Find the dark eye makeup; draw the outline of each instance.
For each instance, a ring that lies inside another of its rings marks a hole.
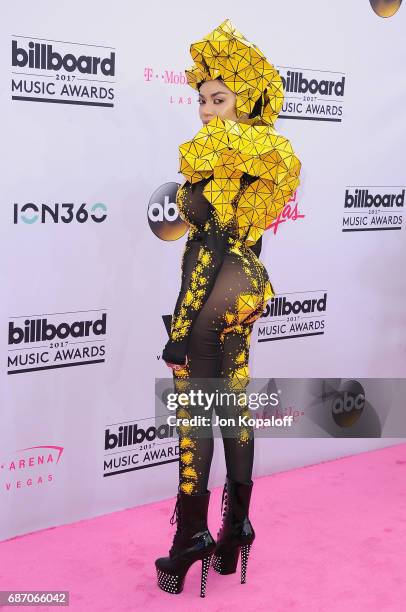
[[[213,100],[215,104],[216,102],[220,103],[224,102],[224,99],[220,98],[216,98]],[[199,104],[203,104],[205,101],[203,99],[199,98],[198,101]]]

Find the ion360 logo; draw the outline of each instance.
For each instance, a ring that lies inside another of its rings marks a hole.
[[[21,203],[15,202],[13,209],[13,223],[17,224],[21,223],[29,225],[51,223],[62,223],[67,224],[75,222],[81,224],[88,222],[102,223],[107,217],[107,207],[104,203],[98,202],[91,205],[83,202],[79,204],[68,202],[61,202],[49,204],[29,202]]]

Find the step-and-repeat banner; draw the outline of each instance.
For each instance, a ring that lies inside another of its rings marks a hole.
[[[1,165],[1,352],[0,539],[173,496],[177,490],[178,450],[175,439],[154,428],[156,379],[172,375],[160,356],[167,337],[164,318],[172,313],[180,286],[180,260],[188,231],[175,206],[175,193],[183,178],[178,172],[178,144],[192,138],[199,128],[197,92],[187,85],[183,71],[193,63],[188,48],[227,18],[276,65],[285,83],[285,101],[275,128],[290,139],[302,163],[301,186],[264,236],[262,258],[277,293],[255,325],[252,341],[250,372],[252,377],[401,378],[405,376],[405,334],[404,215],[405,197],[404,148],[406,120],[404,71],[406,7],[399,1],[258,1],[250,12],[241,0],[224,0],[219,7],[207,7],[185,1],[136,3],[128,1],[20,2],[2,11],[0,64]],[[259,439],[256,448],[254,477],[396,442],[402,439],[332,439]],[[217,439],[210,486],[223,483],[224,463],[221,443]]]

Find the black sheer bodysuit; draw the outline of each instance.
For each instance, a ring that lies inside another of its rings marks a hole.
[[[212,205],[202,192],[209,179],[192,184],[186,181],[178,191],[177,200],[180,214],[190,225],[181,263],[181,287],[172,318],[170,337],[161,356],[166,361],[183,365],[182,369],[173,371],[175,386],[180,393],[190,379],[219,378],[227,381],[229,388],[239,393],[245,389],[249,379],[248,360],[253,323],[260,317],[270,296],[274,293],[266,269],[258,258],[262,244],[262,236],[253,247],[248,247],[239,236],[236,218],[231,218],[227,224],[219,223],[217,213]],[[179,426],[179,486],[186,494],[206,492],[214,446],[212,428],[187,427]],[[222,428],[223,439],[228,476],[240,482],[250,482],[254,451],[253,429],[249,426],[237,426],[233,428]],[[217,414],[222,417],[234,417],[237,423],[239,415],[252,416],[244,406],[222,406],[215,406]],[[184,418],[199,414],[211,418],[214,411],[189,406],[177,409],[177,417]],[[242,189],[248,186],[253,177],[244,174],[241,180]],[[186,354],[189,362],[184,366]]]

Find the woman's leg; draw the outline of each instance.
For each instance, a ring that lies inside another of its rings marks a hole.
[[[155,563],[159,588],[171,593],[180,593],[183,588],[184,579],[191,564],[198,560],[202,561],[201,578],[201,596],[204,596],[209,568],[216,545],[216,541],[208,529],[207,518],[210,496],[208,484],[214,444],[211,420],[212,410],[206,411],[202,405],[193,405],[191,395],[187,406],[179,406],[176,411],[176,417],[183,418],[204,417],[208,422],[201,425],[179,425],[177,429],[179,436],[179,489],[174,511],[170,522],[178,524],[168,556],[157,558]],[[206,387],[205,378],[215,375],[218,363],[219,343],[218,334],[200,318],[200,323],[196,321],[189,340],[187,365],[179,370],[173,370],[176,391],[186,393],[191,390],[198,390]]]
[[[189,419],[195,416],[207,420],[200,425],[192,426],[186,424],[178,426],[179,440],[179,489],[187,494],[199,494],[207,491],[214,446],[212,423],[213,406],[207,411],[204,406],[189,405],[177,408],[176,417]],[[209,380],[218,376],[221,357],[221,348],[220,332],[213,318],[213,313],[210,308],[210,303],[206,303],[196,320],[191,333],[188,348],[188,364],[180,370],[174,370],[175,387],[177,392],[188,392],[192,389],[208,392],[213,391]]]
[[[238,422],[240,418],[249,417],[250,413],[247,406],[242,401],[240,405],[227,405],[224,401],[216,407],[217,414],[222,417],[235,419],[235,426],[221,426],[227,472],[228,477],[235,481],[248,484],[251,480],[254,456],[254,431],[252,426]],[[253,324],[239,324],[231,331],[222,334],[223,352],[221,366],[221,375],[224,379],[223,383],[224,388],[242,399],[246,398],[245,392],[249,381],[249,369],[248,365],[250,346],[250,342]]]
[[[203,379],[219,378],[219,385],[238,392],[244,392],[249,380],[248,361],[251,335],[253,323],[263,312],[263,287],[265,280],[262,276],[263,268],[253,254],[249,252],[245,255],[227,254],[210,294],[193,325],[188,346],[188,364],[180,370],[173,372],[180,391],[187,391],[193,383],[212,392],[213,387]],[[180,487],[186,493],[203,492],[207,486],[214,447],[212,425],[199,428],[180,428],[179,435],[180,454],[179,473]],[[253,426],[239,426],[235,428],[223,428],[222,432],[228,475],[246,483],[251,477],[254,451]],[[179,417],[197,414],[212,418],[212,410],[188,406],[178,410]],[[224,406],[215,411],[223,410],[223,415],[227,417],[249,416],[249,412],[241,405],[236,408]],[[189,271],[186,266],[186,278]]]

